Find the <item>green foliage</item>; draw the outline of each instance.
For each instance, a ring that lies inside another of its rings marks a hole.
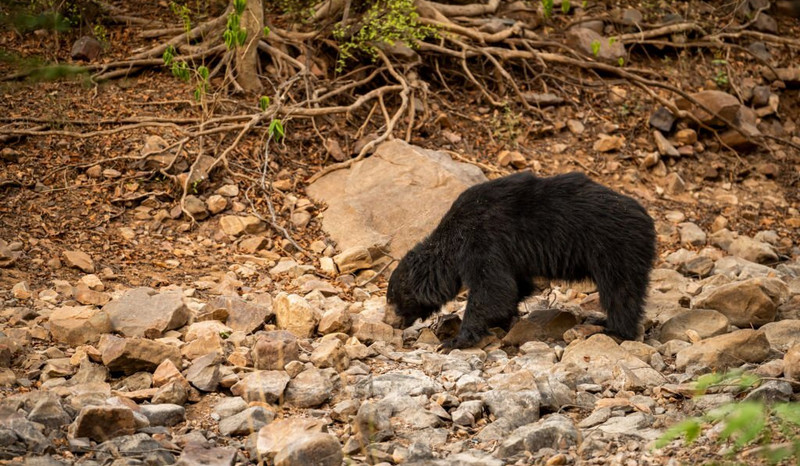
[[[319,0],[268,0],[266,3],[269,8],[281,15],[287,15],[297,20],[304,21],[312,17],[314,10],[314,6]]]
[[[259,100],[259,107],[262,111],[266,111],[270,104],[270,98],[267,96],[261,96]]]
[[[168,45],[164,52],[162,56],[162,58],[166,66],[170,66],[174,58],[176,52],[173,46],[172,45]]]
[[[520,114],[516,112],[508,105],[503,107],[503,112],[500,116],[496,111],[491,120],[492,132],[493,136],[510,144],[517,145],[517,139],[521,136],[523,129]]]
[[[416,46],[416,42],[436,35],[435,28],[418,24],[419,15],[415,8],[413,0],[380,0],[370,5],[363,15],[356,31],[352,31],[348,28],[340,25],[333,32],[333,36],[340,44],[340,57],[338,65],[339,72],[343,67],[346,61],[354,58],[359,52],[367,54],[373,59],[377,58],[376,47],[383,45],[392,45],[398,42],[402,42],[412,48]]]
[[[599,53],[601,46],[601,44],[599,40],[595,40],[591,42],[591,49],[594,56],[597,57]]]
[[[241,13],[231,12],[228,17],[226,28],[223,34],[223,38],[226,45],[229,49],[244,45],[247,37],[247,32],[245,28],[242,28],[240,24],[241,20]],[[237,0],[243,3],[245,0]]]
[[[546,20],[552,17],[552,14],[554,6],[554,0],[541,0],[543,9],[543,13]]]
[[[585,10],[587,8],[588,4],[588,0],[583,0],[581,6],[581,8]]]
[[[25,11],[18,11],[13,14],[2,17],[2,23],[8,23],[22,33],[26,33],[32,31],[42,29],[61,33],[69,31],[71,27],[71,22],[58,11],[52,12],[33,13]]]
[[[209,89],[209,85],[208,81],[209,77],[209,70],[206,66],[202,65],[196,69],[197,77],[197,83],[194,92],[194,96],[195,100],[199,102],[207,93]]]
[[[625,58],[623,57],[619,57],[618,60],[618,66],[623,67],[625,63]]]
[[[689,418],[669,428],[654,444],[654,448],[663,448],[673,441],[682,437],[687,444],[691,444],[698,439],[703,430],[715,425],[720,426],[717,442],[731,445],[728,454],[732,457],[746,447],[755,444],[763,446],[759,452],[768,463],[775,464],[788,458],[794,458],[795,463],[800,460],[800,403],[777,403],[769,404],[759,400],[725,404],[701,416]],[[741,371],[734,371],[727,373],[713,373],[700,376],[694,385],[699,397],[709,390],[718,387],[735,387],[741,390],[752,388],[760,381],[758,377]],[[773,435],[779,433],[790,442],[773,447]]]
[[[234,0],[233,2],[235,13],[240,16],[242,15],[246,6],[246,0]]]
[[[263,30],[263,34],[265,37],[269,35],[270,33],[271,32],[269,27],[268,26],[264,26]]]
[[[723,59],[715,59],[710,62],[716,69],[713,79],[716,84],[719,88],[726,88],[730,83],[726,67],[727,61]]]
[[[58,64],[56,65],[49,65],[36,69],[29,75],[29,79],[33,81],[53,81],[61,79],[73,78],[79,76],[86,75],[88,79],[88,71],[86,68],[79,66]]]
[[[170,4],[170,8],[173,13],[181,19],[183,26],[184,31],[188,32],[192,29],[191,24],[191,11],[186,5],[182,5],[172,1]]]
[[[3,1],[0,10],[0,25],[7,25],[24,34],[36,30],[45,30],[63,34],[73,28],[85,25],[90,27],[101,19],[104,12],[97,0],[30,0],[25,2],[19,1]]]
[[[270,136],[274,139],[279,141],[284,138],[285,134],[283,125],[281,120],[277,119],[273,119],[270,123],[268,127],[268,132]]]
[[[109,46],[107,31],[102,24],[96,24],[93,28],[94,37],[105,47]]]
[[[562,0],[561,7],[561,9],[564,14],[568,14],[571,8],[571,5],[570,0]]]
[[[697,418],[689,418],[668,428],[662,436],[654,442],[654,448],[659,449],[664,447],[674,440],[682,436],[684,437],[687,444],[691,444],[698,438],[701,431],[702,423],[701,419]]]
[[[188,64],[184,61],[173,61],[171,67],[171,71],[174,76],[182,81],[187,82],[191,79],[191,75]]]
[[[16,54],[0,49],[0,63],[6,63],[23,70],[29,71],[27,79],[33,81],[52,81],[62,79],[71,78],[83,75],[88,76],[88,71],[85,67],[65,64],[50,64],[35,56],[27,57],[22,57]]]
[[[713,423],[722,422],[725,427],[720,434],[720,440],[733,440],[737,450],[754,440],[761,434],[766,424],[767,411],[766,406],[763,402],[757,402],[751,401],[737,404],[728,404],[721,407],[708,413],[709,418]]]
[[[753,387],[759,383],[760,379],[756,376],[752,374],[745,373],[741,370],[733,370],[725,373],[711,373],[700,376],[695,383],[695,388],[697,395],[703,395],[710,389],[725,386],[735,386],[742,390],[746,390]]]
[[[166,48],[162,55],[165,66],[169,67],[173,76],[187,83],[194,81],[193,97],[197,101],[201,103],[209,91],[209,86],[210,70],[204,65],[190,64],[183,60],[176,60],[177,50],[170,44]],[[171,11],[182,20],[184,30],[187,32],[191,30],[191,10],[185,5],[179,4],[173,1],[170,4]],[[196,191],[197,186],[193,184],[192,189]]]

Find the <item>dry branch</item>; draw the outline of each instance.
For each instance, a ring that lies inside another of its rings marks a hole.
[[[375,139],[364,145],[364,146],[356,157],[343,162],[327,166],[322,169],[307,180],[308,185],[326,174],[336,170],[345,168],[362,159],[379,144],[391,137],[395,126],[400,117],[405,113],[408,103],[410,90],[406,78],[397,72],[391,62],[382,51],[376,49],[376,52],[383,62],[389,72],[400,84],[401,105],[392,117],[384,116],[387,122],[385,131]],[[383,93],[379,93],[378,98],[383,102]]]
[[[140,128],[153,127],[164,127],[173,129],[183,134],[183,129],[175,123],[153,122],[141,122],[116,128],[87,132],[78,132],[62,130],[38,130],[16,129],[0,129],[0,134],[23,136],[63,136],[84,139],[113,134]]]
[[[496,12],[500,4],[500,0],[490,0],[486,4],[478,3],[463,5],[456,5],[437,3],[424,0],[417,0],[417,6],[421,13],[429,9],[433,9],[445,16],[451,17],[458,16],[470,17],[471,16],[479,16]]]
[[[650,30],[648,30],[632,33],[619,35],[615,38],[623,43],[634,42],[656,37],[683,32],[692,31],[697,31],[704,35],[708,35],[698,24],[691,22],[689,23],[681,23],[673,24]]]
[[[230,7],[221,15],[212,20],[202,23],[196,27],[171,39],[165,43],[161,44],[143,52],[136,54],[131,57],[132,60],[160,57],[169,46],[174,46],[177,50],[181,45],[186,44],[203,36],[215,28],[222,27],[226,22]]]

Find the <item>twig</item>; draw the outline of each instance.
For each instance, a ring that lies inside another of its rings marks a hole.
[[[681,23],[673,24],[654,29],[627,34],[623,34],[616,36],[617,40],[623,43],[633,42],[666,35],[695,30],[705,35],[708,35],[700,26],[693,22],[691,23]]]
[[[142,122],[111,129],[86,132],[77,132],[62,130],[40,130],[0,129],[0,134],[16,135],[21,136],[63,136],[83,139],[114,134],[135,129],[150,127],[162,127],[174,129],[180,133],[185,133],[181,127],[174,123],[154,122]]]
[[[486,14],[490,14],[496,12],[501,0],[489,0],[486,4],[478,3],[463,5],[457,5],[438,3],[422,0],[418,0],[417,5],[423,12],[426,8],[431,8],[445,16],[451,17],[456,16],[481,16]]]
[[[454,151],[442,149],[440,150],[461,161],[467,163],[474,165],[482,169],[483,171],[495,173],[505,174],[506,172],[480,162],[471,160],[466,158],[460,154]]]
[[[400,91],[401,105],[392,117],[388,120],[386,131],[375,139],[364,145],[357,157],[335,164],[325,167],[307,180],[309,185],[326,174],[336,170],[346,168],[359,161],[365,157],[371,150],[391,136],[397,121],[405,111],[408,104],[408,97],[410,89],[404,77],[399,74],[384,53],[380,49],[375,49],[377,54],[385,64],[389,72],[401,85],[402,90]],[[383,99],[383,93],[378,93],[379,99]]]

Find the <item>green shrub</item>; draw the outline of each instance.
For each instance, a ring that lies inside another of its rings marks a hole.
[[[340,44],[340,56],[338,69],[341,70],[347,60],[355,58],[358,53],[363,53],[374,59],[378,56],[374,50],[382,45],[393,45],[397,42],[402,42],[411,47],[415,46],[416,41],[423,40],[436,34],[435,28],[419,24],[418,20],[419,16],[412,0],[380,0],[368,7],[361,17],[356,30],[352,31],[346,26],[338,26],[333,33],[334,37]]]
[[[765,461],[771,464],[776,464],[791,457],[796,465],[800,459],[800,403],[788,402],[769,403],[760,400],[728,403],[716,408],[701,416],[688,418],[672,426],[656,441],[654,448],[663,448],[674,440],[682,437],[688,446],[696,441],[704,430],[719,424],[721,428],[715,443],[729,445],[728,454],[731,458],[745,447],[752,446],[761,446],[759,452]],[[760,379],[753,375],[736,371],[726,374],[708,374],[699,378],[695,386],[700,397],[710,389],[721,387],[734,387],[740,390],[745,390],[760,383]],[[775,436],[782,437],[783,442],[775,446]]]

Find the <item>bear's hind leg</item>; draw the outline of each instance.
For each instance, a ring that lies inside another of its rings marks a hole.
[[[605,324],[607,330],[626,340],[635,340],[639,334],[639,327],[644,311],[644,303],[647,286],[646,275],[644,280],[631,276],[626,277],[620,277],[616,280],[599,279],[598,284],[601,304],[608,315]]]

